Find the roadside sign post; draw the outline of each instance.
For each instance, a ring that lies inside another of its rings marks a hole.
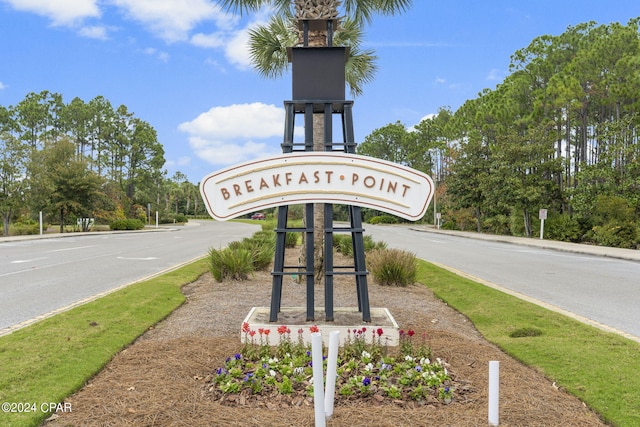
[[[541,220],[540,227],[540,237],[541,241],[543,239],[544,231],[544,222],[547,218],[547,209],[540,209],[539,212],[539,219]]]

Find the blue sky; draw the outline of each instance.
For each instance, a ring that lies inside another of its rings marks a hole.
[[[283,101],[291,99],[291,74],[272,80],[261,78],[251,69],[245,47],[247,28],[266,20],[266,12],[239,17],[227,15],[211,0],[0,0],[0,106],[16,105],[30,92],[50,91],[62,94],[67,103],[77,96],[87,102],[97,96],[104,96],[115,108],[121,104],[154,127],[164,147],[168,174],[180,171],[196,184],[207,174],[228,165],[281,152],[284,116]],[[399,120],[409,127],[446,106],[454,111],[485,88],[493,89],[507,74],[511,55],[541,35],[560,35],[567,27],[594,20],[599,24],[624,23],[640,15],[638,0],[612,0],[608,2],[589,0],[485,1],[471,0],[447,1],[415,0],[410,12],[394,17],[378,17],[367,29],[365,47],[376,49],[379,69],[373,82],[365,87],[365,93],[354,101],[355,138],[359,142],[376,129]]]

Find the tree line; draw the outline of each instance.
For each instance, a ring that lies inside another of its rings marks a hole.
[[[544,237],[562,240],[634,248],[640,244],[640,145],[638,139],[640,124],[640,39],[638,29],[639,17],[624,24],[601,25],[591,22],[569,27],[559,36],[542,35],[511,56],[510,73],[495,89],[485,89],[454,112],[449,108],[441,108],[438,114],[409,130],[400,121],[373,131],[358,148],[360,153],[399,162],[431,174],[437,184],[436,197],[445,227],[526,236],[539,236],[539,209],[547,209]]]
[[[165,162],[163,145],[158,141],[156,130],[147,122],[137,117],[124,104],[116,108],[104,97],[98,96],[88,102],[77,97],[65,104],[61,94],[43,91],[39,93],[30,93],[15,106],[0,106],[0,210],[3,234],[8,235],[12,223],[17,227],[32,226],[42,211],[46,223],[59,224],[61,232],[69,224],[78,224],[77,219],[90,218],[98,224],[125,218],[138,218],[146,222],[150,211],[158,211],[163,220],[175,219],[176,214],[205,214],[197,187],[189,182],[184,174],[178,172],[169,178],[166,171],[162,169]],[[88,227],[89,221],[80,221],[81,226]]]

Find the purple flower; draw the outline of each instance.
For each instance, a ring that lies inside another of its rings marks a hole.
[[[234,355],[234,357],[236,360],[240,360],[242,358],[241,354],[238,353]]]
[[[368,386],[372,383],[371,382],[370,378],[366,377],[364,377],[362,381],[362,382],[364,386]]]

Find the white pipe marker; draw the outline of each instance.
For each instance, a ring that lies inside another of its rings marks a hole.
[[[494,426],[499,426],[499,361],[489,361],[489,393],[488,416],[489,425]]]
[[[334,407],[335,385],[337,374],[337,360],[339,344],[339,331],[331,331],[329,337],[328,358],[326,386],[325,395],[324,397],[325,401],[324,405],[326,418],[330,418],[333,414]]]
[[[323,368],[322,337],[321,332],[311,332],[312,348],[312,362],[314,394],[315,427],[325,427],[326,423],[324,404],[324,391]]]

